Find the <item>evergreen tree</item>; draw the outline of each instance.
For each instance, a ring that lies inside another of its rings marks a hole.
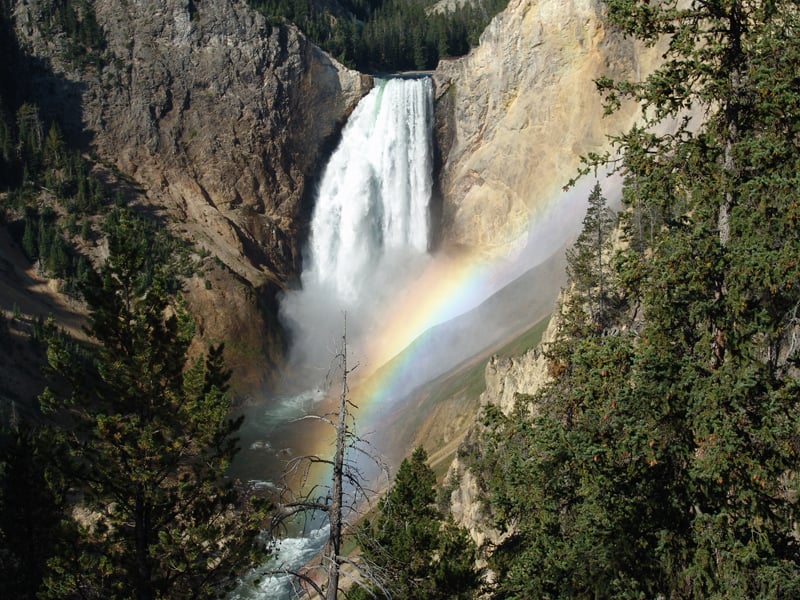
[[[583,228],[574,245],[567,252],[567,272],[575,291],[588,306],[592,321],[601,328],[605,325],[610,301],[609,287],[610,267],[611,237],[615,224],[615,214],[608,208],[598,181],[589,196],[587,212],[583,222]]]
[[[51,124],[44,142],[43,151],[43,158],[45,166],[51,169],[57,170],[65,167],[66,157],[66,151],[62,137],[54,121]]]
[[[410,457],[402,462],[391,489],[379,504],[379,515],[372,524],[367,523],[362,534],[362,548],[368,563],[372,566],[382,586],[372,591],[380,597],[400,599],[438,599],[471,597],[477,588],[479,580],[475,566],[475,545],[464,531],[444,519],[435,504],[435,474],[427,464],[427,453],[419,446]],[[361,591],[360,595],[367,596],[367,592]]]
[[[91,240],[92,233],[91,228],[91,223],[89,219],[84,219],[81,225],[80,232],[81,239],[87,242]]]
[[[65,487],[49,468],[53,461],[52,455],[56,450],[45,432],[23,422],[10,431],[3,431],[0,437],[0,595],[5,598],[30,599],[36,598],[47,569],[47,563],[54,553],[54,540],[58,538],[59,524],[64,504]]]
[[[365,70],[392,72],[414,69],[434,69],[441,58],[466,54],[470,48],[477,45],[479,36],[493,16],[505,8],[508,0],[477,0],[434,11],[432,0],[371,0],[367,2],[344,0],[333,6],[323,6],[305,1],[288,3],[271,0],[250,0],[251,4],[270,17],[283,17],[297,24],[315,43],[346,64]]]
[[[13,132],[12,125],[4,109],[2,100],[0,97],[0,184],[5,188],[14,182],[16,160],[15,145],[16,145]],[[2,18],[0,18],[0,35],[3,30]]]
[[[54,235],[51,240],[50,247],[47,254],[47,270],[50,275],[57,277],[64,277],[67,275],[71,265],[68,248],[66,243],[59,235]]]
[[[237,449],[234,435],[242,421],[229,419],[230,404],[226,394],[228,373],[221,360],[221,349],[212,349],[207,361],[188,362],[187,352],[194,333],[191,321],[181,303],[166,293],[165,274],[159,270],[152,279],[145,268],[149,247],[138,222],[123,213],[109,236],[109,257],[98,275],[91,273],[84,294],[91,311],[88,332],[96,343],[84,360],[57,338],[49,339],[48,358],[54,373],[61,377],[52,390],[68,389],[67,395],[48,390],[41,397],[43,409],[62,425],[61,437],[70,450],[70,460],[63,465],[65,476],[82,490],[91,518],[74,528],[73,539],[67,540],[52,563],[46,598],[120,598],[211,597],[257,558],[255,539],[263,514],[259,506],[247,504],[224,474]]]
[[[33,261],[39,256],[38,235],[34,230],[38,231],[38,227],[34,223],[33,217],[30,213],[26,213],[24,221],[24,227],[22,241],[22,247],[25,254],[29,260]]]
[[[602,337],[585,328],[579,337],[564,330],[548,350],[554,381],[535,397],[520,399],[513,415],[487,410],[486,452],[480,469],[499,523],[511,529],[512,535],[494,556],[498,597],[762,598],[793,597],[800,594],[800,547],[797,536],[800,398],[797,394],[796,306],[800,306],[798,203],[800,144],[797,82],[800,78],[800,16],[795,2],[752,2],[608,0],[609,18],[625,32],[652,44],[665,35],[668,46],[663,64],[642,82],[599,80],[610,111],[626,96],[640,102],[646,119],[614,140],[622,154],[623,199],[631,208],[629,249],[615,261],[614,286],[626,292],[630,313],[618,316],[619,334]],[[561,310],[570,325],[581,320],[569,301]],[[587,171],[605,163],[605,156],[588,157]]]

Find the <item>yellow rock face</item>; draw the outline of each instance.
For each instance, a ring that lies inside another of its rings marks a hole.
[[[456,246],[489,256],[505,255],[526,242],[529,221],[549,203],[558,201],[558,192],[576,172],[581,155],[607,147],[607,135],[620,132],[635,118],[635,106],[628,107],[613,117],[605,117],[593,80],[602,75],[618,78],[635,78],[648,70],[655,51],[646,52],[607,27],[601,3],[595,0],[511,0],[506,10],[495,18],[481,37],[480,46],[461,59],[441,61],[434,76],[437,88],[437,140],[442,152],[441,186],[444,246]]]

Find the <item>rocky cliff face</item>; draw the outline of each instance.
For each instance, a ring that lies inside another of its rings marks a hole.
[[[480,46],[463,58],[441,62],[434,75],[437,92],[437,141],[442,157],[440,181],[442,202],[444,244],[490,255],[501,255],[526,242],[527,225],[578,169],[580,155],[606,146],[606,135],[620,131],[635,116],[631,108],[611,118],[605,118],[593,80],[599,76],[632,77],[648,69],[654,52],[646,53],[610,30],[605,22],[601,3],[597,0],[510,0],[507,9],[496,17],[481,36]]]
[[[548,362],[541,349],[554,340],[558,327],[558,315],[554,314],[550,321],[539,346],[518,357],[504,358],[492,357],[487,364],[484,375],[487,387],[480,397],[481,407],[488,403],[497,404],[505,414],[509,414],[513,408],[516,393],[535,395],[550,379]],[[456,458],[450,466],[445,480],[458,483],[453,487],[450,497],[450,510],[456,522],[467,529],[478,546],[495,545],[501,542],[505,534],[492,528],[487,521],[484,504],[486,493],[480,486],[478,480],[470,470],[467,461]],[[480,431],[478,426],[474,425],[465,442],[464,449],[469,453],[471,444],[474,444]]]
[[[30,60],[35,90],[46,112],[58,116],[74,136],[84,135],[85,146],[143,189],[147,204],[181,235],[206,248],[228,268],[216,271],[206,285],[188,285],[191,299],[203,316],[201,326],[209,339],[226,339],[244,333],[237,341],[259,353],[260,338],[270,335],[261,308],[273,309],[276,290],[298,272],[300,245],[308,215],[309,185],[343,122],[371,85],[371,79],[344,68],[313,45],[293,26],[270,24],[241,0],[94,0],[96,18],[106,37],[107,51],[101,66],[77,72],[63,58],[63,38],[43,34],[43,9],[36,1],[17,5],[16,29]],[[234,305],[236,314],[221,315]]]
[[[437,99],[436,131],[440,160],[440,186],[442,206],[442,242],[444,247],[459,248],[483,256],[505,256],[526,243],[529,224],[548,205],[558,201],[560,188],[576,173],[581,155],[607,148],[607,136],[626,129],[638,115],[632,105],[611,117],[604,117],[601,101],[593,82],[599,76],[634,79],[646,74],[658,59],[659,49],[642,49],[609,28],[599,0],[510,0],[507,9],[496,17],[481,37],[480,46],[463,58],[441,62],[434,75]],[[480,402],[497,404],[506,412],[512,409],[515,393],[535,394],[549,379],[547,360],[538,349],[516,358],[490,360],[485,370],[486,388]],[[499,542],[502,536],[487,523],[479,483],[465,462],[456,458],[447,476],[455,484],[449,500],[456,522],[468,528],[478,544]],[[469,455],[477,439],[477,429],[468,435],[462,449]],[[552,318],[543,342],[555,335],[558,320]]]

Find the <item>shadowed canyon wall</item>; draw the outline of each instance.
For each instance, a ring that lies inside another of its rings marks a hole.
[[[311,183],[349,113],[371,86],[371,78],[345,68],[314,46],[294,26],[270,24],[242,0],[164,0],[95,0],[96,17],[107,41],[103,64],[76,70],[65,58],[66,39],[45,34],[43,8],[36,2],[17,4],[15,24],[32,75],[33,95],[40,100],[44,112],[64,122],[66,132],[144,193],[145,205],[177,234],[198,244],[217,257],[204,281],[188,281],[186,291],[206,341],[234,340],[228,358],[243,369],[248,365],[257,380],[266,363],[275,359],[282,341],[274,319],[276,291],[297,274],[309,211]]]

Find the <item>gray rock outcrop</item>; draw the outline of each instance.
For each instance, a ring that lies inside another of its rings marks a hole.
[[[32,24],[40,20],[35,3],[19,6],[16,21],[32,55],[42,57],[65,78],[80,77],[81,96],[80,115],[62,115],[67,122],[81,115],[80,127],[89,133],[91,149],[144,187],[152,203],[162,203],[203,243],[209,244],[233,270],[253,282],[273,275],[283,279],[295,272],[298,262],[298,234],[302,224],[304,194],[325,149],[359,99],[371,87],[370,79],[348,70],[314,46],[294,26],[270,24],[243,1],[137,0],[98,0],[94,3],[98,22],[105,32],[108,52],[102,67],[79,76],[58,62],[53,40],[43,38]],[[64,104],[56,93],[48,109],[56,113]]]
[[[557,333],[559,320],[557,313],[551,319],[539,345],[517,357],[501,358],[494,356],[487,363],[484,374],[486,387],[480,398],[480,405],[491,403],[497,405],[507,416],[513,409],[517,393],[534,395],[551,380],[548,361],[542,351],[548,344],[553,342]],[[470,470],[468,464],[457,457],[448,468],[447,480],[459,483],[453,487],[450,497],[450,509],[455,521],[461,526],[466,528],[478,546],[499,544],[506,534],[495,529],[490,525],[485,512],[486,491],[482,489],[476,476]],[[474,425],[467,438],[475,440],[480,434],[480,426]]]
[[[215,271],[205,285],[189,284],[190,301],[200,310],[225,311],[232,294],[245,294],[233,304],[241,310],[236,315],[203,315],[206,337],[220,341],[250,330],[245,345],[253,351],[266,336],[272,349],[279,343],[267,323],[277,291],[298,273],[302,240],[310,211],[310,195],[314,178],[346,118],[373,83],[370,78],[345,68],[308,41],[294,25],[272,24],[241,0],[95,0],[93,6],[106,41],[102,62],[77,70],[66,57],[67,41],[64,34],[47,34],[46,7],[34,0],[16,5],[16,31],[29,61],[34,89],[44,112],[57,118],[76,139],[82,135],[84,147],[142,191],[144,205],[179,235],[205,248],[227,268]]]

